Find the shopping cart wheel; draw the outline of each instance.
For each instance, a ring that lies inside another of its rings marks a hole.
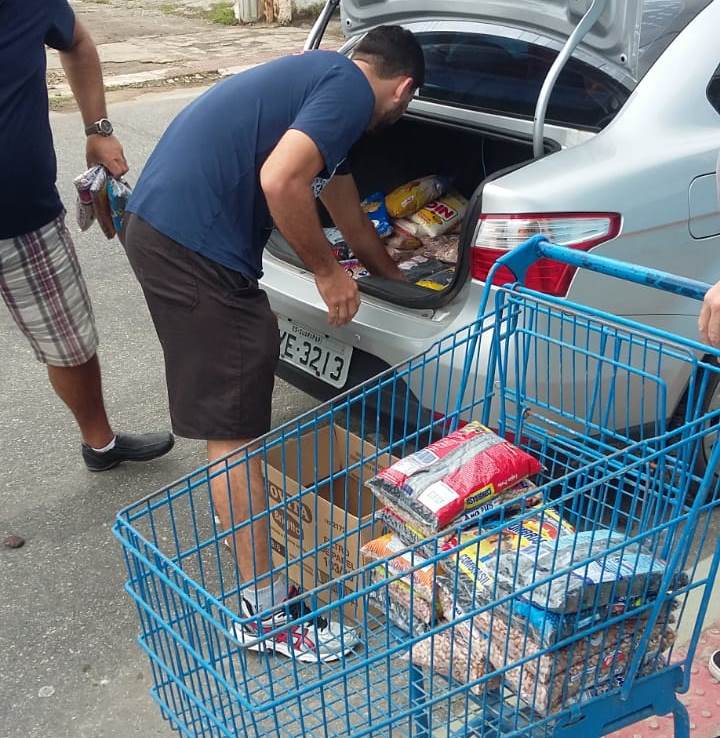
[[[716,651],[710,656],[708,667],[711,674],[715,680],[720,681],[720,651]]]

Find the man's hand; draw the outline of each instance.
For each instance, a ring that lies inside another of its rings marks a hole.
[[[336,327],[345,325],[351,321],[358,312],[360,301],[358,288],[356,282],[339,266],[329,274],[316,275],[315,279],[318,291],[328,308],[330,325]]]
[[[88,136],[86,148],[86,158],[88,166],[93,166],[97,164],[101,164],[109,171],[112,176],[119,178],[128,172],[128,165],[124,155],[122,146],[115,136],[106,137],[96,134]]]
[[[720,346],[720,281],[706,293],[699,321],[699,328],[702,339],[716,348]]]

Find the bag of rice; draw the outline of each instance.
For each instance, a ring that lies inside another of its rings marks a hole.
[[[393,218],[404,218],[415,213],[428,203],[438,198],[447,191],[450,182],[446,178],[438,176],[429,176],[424,178],[411,181],[388,194],[385,201],[388,213]]]
[[[446,527],[464,513],[476,510],[525,479],[540,472],[542,468],[536,459],[478,423],[473,422],[398,462],[378,474],[368,484],[383,503],[391,505],[409,515],[435,533]]]
[[[417,230],[413,235],[430,237],[434,238],[449,233],[461,223],[467,211],[470,202],[459,193],[454,191],[441,198],[433,201],[411,216],[410,221],[417,225]]]

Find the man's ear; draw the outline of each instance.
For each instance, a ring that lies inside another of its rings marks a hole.
[[[398,101],[412,97],[416,86],[412,77],[401,77],[395,92],[395,96]]]

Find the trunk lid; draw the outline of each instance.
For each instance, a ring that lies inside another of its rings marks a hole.
[[[464,19],[511,27],[524,32],[537,33],[564,43],[592,4],[591,0],[469,0],[340,0],[345,32],[354,35],[377,25],[435,19]],[[711,0],[607,0],[607,5],[601,16],[580,44],[579,48],[594,55],[598,63],[617,78],[629,77],[637,83],[670,42]]]

